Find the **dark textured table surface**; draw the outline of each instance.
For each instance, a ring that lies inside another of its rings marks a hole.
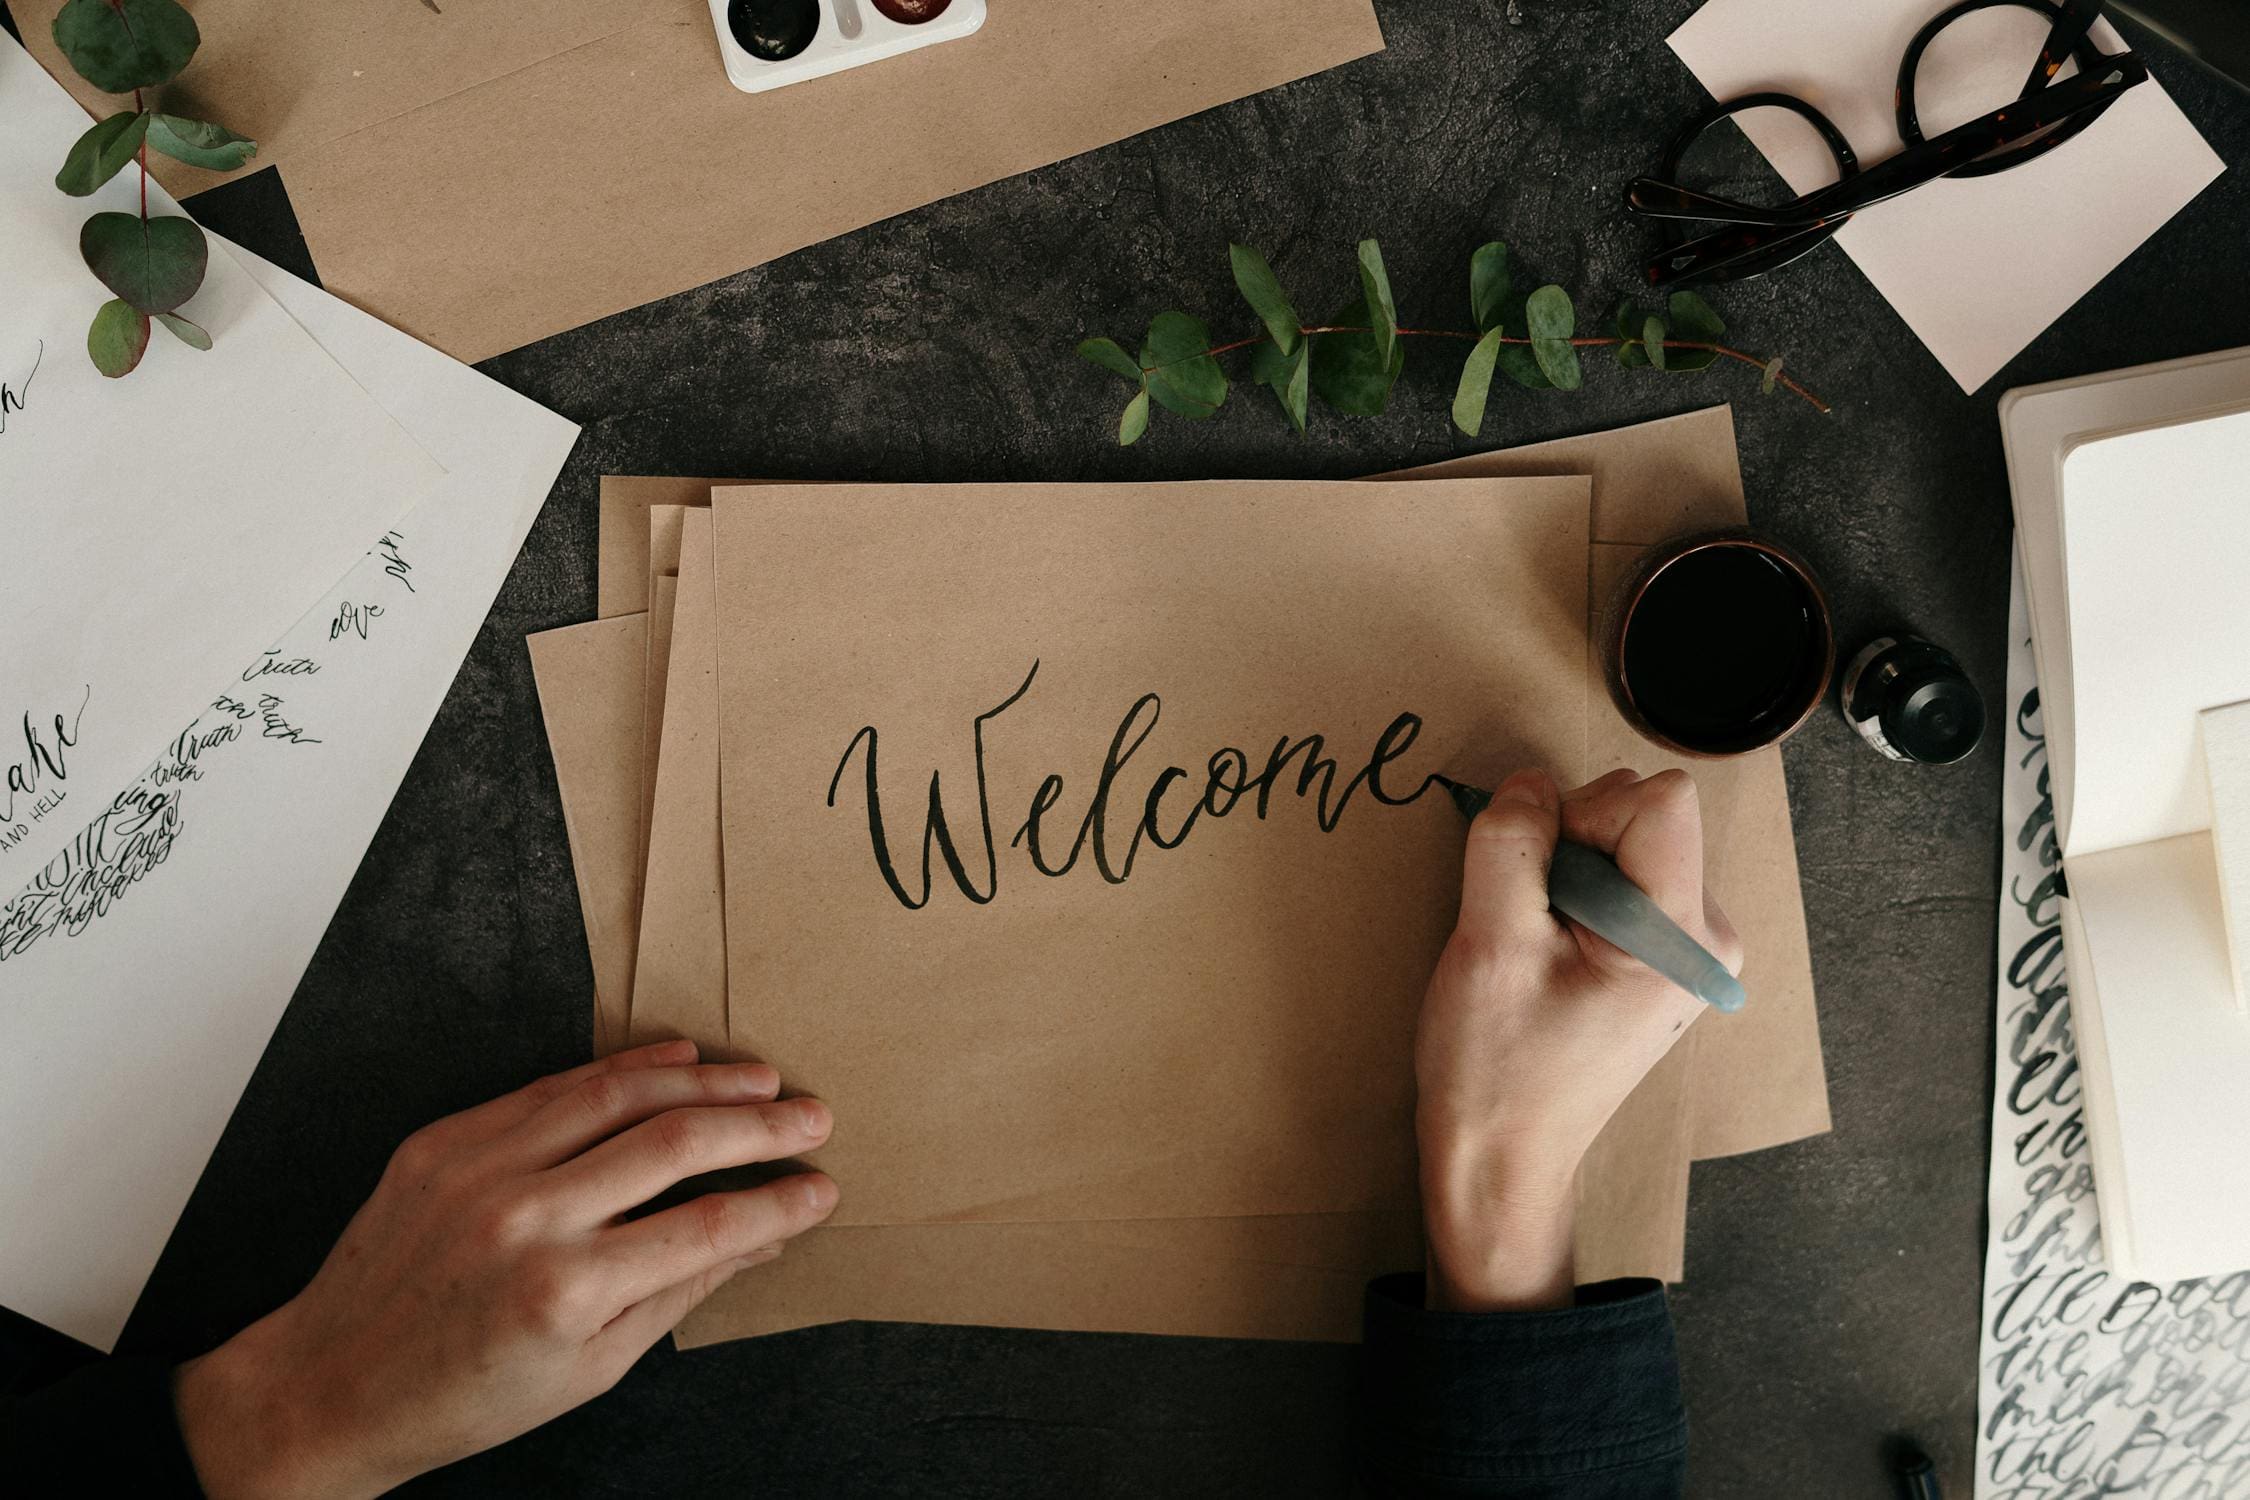
[[[612,472],[912,480],[1353,476],[1464,452],[1447,419],[1455,362],[1420,350],[1385,418],[1323,416],[1299,439],[1261,391],[1202,426],[1164,418],[1137,449],[1112,446],[1120,388],[1068,352],[1086,334],[1130,337],[1167,305],[1241,322],[1226,265],[1229,238],[1261,245],[1307,304],[1349,300],[1353,242],[1379,233],[1406,316],[1454,317],[1469,250],[1501,237],[1593,314],[1631,285],[1644,238],[1611,205],[1704,95],[1662,44],[1694,0],[1380,0],[1387,53],[985,189],[491,361],[487,372],[586,429],[126,1330],[126,1348],[196,1352],[294,1292],[411,1127],[586,1055],[591,987],[564,834],[522,637],[593,615],[597,476]],[[1836,1129],[1823,1139],[1694,1169],[1685,1284],[1675,1297],[1693,1432],[1689,1492],[1698,1497],[1884,1496],[1883,1435],[1911,1431],[1937,1453],[1951,1494],[1970,1493],[1993,1012],[1998,763],[1990,750],[1952,770],[1884,763],[1828,712],[1786,747]],[[1324,1495],[1343,1491],[1347,1348],[857,1324],[645,1360],[607,1400],[413,1488],[428,1495]],[[1828,577],[1845,644],[1902,624],[1949,644],[1999,707],[2011,526],[1993,400],[2006,387],[2250,342],[2250,101],[2160,50],[2155,68],[2233,169],[1980,393],[1965,396],[1839,252],[1713,297],[1744,344],[1778,353],[1837,408],[1827,419],[1730,371],[1671,378],[1594,363],[1580,395],[1497,393],[1485,444],[1537,440],[1734,400],[1753,519],[1805,551]],[[310,270],[276,175],[268,171],[197,201],[206,221],[287,264]],[[42,1340],[17,1319],[0,1329],[0,1351],[19,1364]]]

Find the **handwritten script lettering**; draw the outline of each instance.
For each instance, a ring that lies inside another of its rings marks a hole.
[[[411,580],[412,566],[403,556],[402,550],[405,539],[401,533],[393,531],[385,534],[378,542],[376,551],[383,559],[385,573],[406,587],[409,593],[415,592],[415,587]]]
[[[333,641],[351,634],[362,640],[367,639],[374,620],[381,617],[384,612],[381,604],[359,604],[347,601],[341,605],[335,618],[331,621],[328,638]]]
[[[1360,787],[1381,806],[1408,806],[1440,782],[1428,775],[1407,792],[1385,785],[1384,769],[1406,755],[1423,729],[1420,717],[1401,712],[1378,737],[1363,764],[1338,785],[1339,763],[1326,753],[1323,735],[1281,736],[1261,759],[1231,745],[1214,751],[1205,763],[1199,792],[1187,767],[1165,766],[1135,800],[1125,796],[1127,829],[1121,851],[1111,803],[1129,764],[1159,723],[1162,701],[1153,691],[1136,698],[1117,725],[1095,779],[1094,789],[1063,850],[1046,818],[1067,795],[1065,776],[1051,773],[1042,780],[1008,846],[1024,850],[1035,872],[1048,877],[1066,876],[1087,853],[1103,881],[1120,885],[1128,879],[1145,842],[1161,850],[1177,849],[1205,816],[1218,820],[1250,800],[1260,821],[1267,818],[1275,789],[1292,780],[1295,796],[1311,802],[1319,830],[1333,833]],[[987,904],[998,894],[1000,872],[986,769],[986,728],[1029,693],[1040,666],[1035,661],[1020,687],[971,723],[976,783],[977,848],[966,859],[946,806],[940,772],[929,775],[918,884],[910,887],[898,871],[882,808],[877,727],[869,725],[856,732],[839,759],[828,790],[827,805],[835,808],[845,773],[864,748],[864,798],[871,852],[879,872],[895,898],[910,911],[924,908],[933,897],[932,852],[941,856],[956,888],[972,903]]]
[[[19,756],[8,764],[0,785],[4,785],[4,796],[0,796],[0,823],[13,823],[20,814],[35,816],[56,804],[52,784],[67,781],[67,752],[77,745],[82,717],[91,696],[90,684],[77,709],[67,718],[59,712],[44,724],[37,723],[29,709],[22,714]],[[49,787],[49,795],[42,795],[42,786]]]
[[[240,679],[246,683],[273,676],[307,676],[316,674],[322,670],[320,662],[303,656],[284,658],[276,647],[267,651],[257,662],[242,672]]]
[[[28,398],[44,354],[43,339],[38,344],[29,370],[18,385],[12,386],[0,380],[0,435],[7,433],[10,414],[26,411]]]
[[[2008,769],[1999,1051],[1990,1234],[1986,1266],[1978,1494],[1993,1500],[2079,1500],[2083,1497],[2142,1496],[2154,1500],[2217,1500],[2250,1494],[2250,1273],[2161,1287],[2120,1281],[2104,1268],[2061,942],[2061,864],[2037,689],[2019,696],[2008,743],[2017,753]]]
[[[149,774],[127,789],[22,891],[0,908],[0,963],[18,957],[45,936],[75,937],[111,910],[137,882],[165,863],[183,827],[181,809],[186,787],[202,779],[208,756],[240,738],[241,731],[231,717],[215,724],[200,721],[179,735]]]

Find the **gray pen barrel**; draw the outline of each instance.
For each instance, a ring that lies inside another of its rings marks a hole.
[[[1680,928],[1603,853],[1566,839],[1558,842],[1550,868],[1549,893],[1552,908],[1641,960],[1686,991],[1723,1012],[1739,1011],[1747,1000],[1743,986],[1718,959]]]

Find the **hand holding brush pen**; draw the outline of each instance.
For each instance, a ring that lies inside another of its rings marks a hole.
[[[1548,893],[1553,909],[1634,957],[1721,1013],[1738,1011],[1746,1002],[1746,993],[1739,979],[1712,953],[1678,925],[1605,854],[1565,836],[1555,844],[1548,873]],[[1446,779],[1443,783],[1464,815],[1472,820],[1490,805],[1493,793]]]

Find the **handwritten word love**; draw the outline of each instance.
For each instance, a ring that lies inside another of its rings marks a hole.
[[[1066,794],[1065,777],[1051,773],[1042,780],[1008,846],[1023,848],[1039,875],[1066,876],[1090,849],[1096,871],[1111,885],[1127,881],[1144,842],[1166,851],[1180,847],[1203,817],[1223,818],[1251,798],[1259,820],[1266,820],[1274,791],[1295,762],[1295,796],[1314,800],[1317,826],[1332,834],[1361,786],[1381,806],[1407,806],[1439,784],[1438,776],[1425,777],[1409,793],[1385,786],[1384,768],[1407,754],[1424,726],[1420,716],[1401,712],[1377,738],[1364,764],[1338,787],[1339,762],[1324,753],[1324,736],[1280,737],[1255,772],[1250,754],[1229,745],[1213,752],[1205,762],[1200,793],[1186,807],[1168,836],[1163,830],[1166,798],[1192,777],[1185,767],[1163,768],[1141,798],[1121,854],[1117,854],[1110,804],[1123,771],[1160,721],[1161,699],[1153,692],[1138,697],[1120,720],[1096,777],[1094,791],[1063,855],[1052,850],[1046,818]],[[986,769],[985,728],[1025,696],[1040,670],[1036,660],[1021,686],[995,707],[975,717],[972,727],[982,879],[971,876],[945,807],[941,773],[932,772],[923,824],[919,887],[911,890],[897,870],[882,809],[876,726],[865,726],[852,736],[831,779],[826,805],[835,808],[845,772],[863,745],[866,812],[872,857],[891,892],[909,911],[925,908],[934,893],[931,866],[933,848],[942,856],[954,885],[974,904],[989,904],[999,892],[999,870]]]

